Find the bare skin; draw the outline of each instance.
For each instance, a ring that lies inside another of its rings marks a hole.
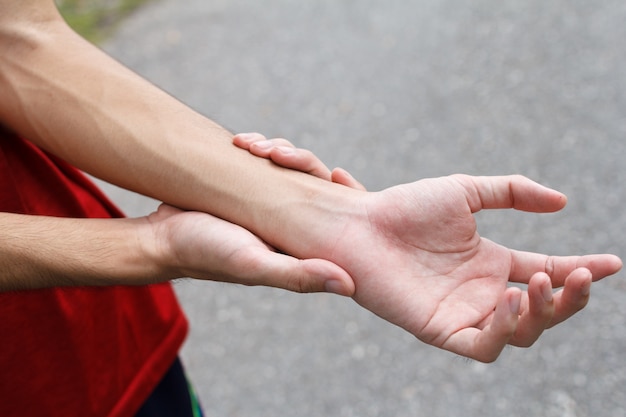
[[[473,214],[483,209],[512,208],[534,212],[551,212],[564,208],[566,197],[520,176],[481,178],[457,175],[450,177],[423,180],[412,184],[391,188],[373,196],[368,214],[369,229],[358,229],[353,235],[350,227],[343,230],[349,251],[343,255],[379,259],[381,251],[388,260],[383,264],[361,262],[362,270],[349,272],[358,278],[355,300],[373,312],[385,312],[381,316],[411,332],[424,342],[487,362],[495,359],[505,344],[527,347],[533,344],[544,330],[565,320],[585,306],[589,298],[591,282],[611,273],[622,266],[617,257],[602,255],[555,257],[511,250],[479,236]],[[279,149],[284,139],[263,142],[262,135],[243,138],[235,137],[235,142],[256,155],[279,161],[286,154]],[[528,291],[507,287],[508,282],[528,284]],[[386,270],[389,264],[406,273],[389,274]],[[408,224],[401,216],[413,211],[414,221]],[[406,274],[417,278],[411,281],[402,278]],[[564,287],[553,295],[552,287]]]
[[[622,260],[612,255],[562,257],[516,252],[479,236],[473,214],[482,209],[513,208],[537,213],[559,211],[566,204],[566,197],[520,176],[472,177],[461,175],[423,180],[372,193],[285,168],[251,154],[259,145],[252,146],[248,152],[232,145],[232,134],[142,79],[77,36],[64,23],[50,0],[0,0],[0,97],[0,123],[83,170],[108,181],[188,211],[184,213],[164,207],[145,221],[135,236],[146,269],[132,272],[144,280],[148,272],[160,279],[196,271],[202,262],[191,253],[177,250],[193,241],[200,245],[205,236],[194,234],[193,224],[207,219],[196,214],[205,212],[244,228],[283,253],[333,268],[342,284],[353,283],[354,299],[365,308],[408,331],[424,342],[482,361],[494,361],[507,343],[530,346],[545,328],[565,320],[586,305],[590,282],[618,272]],[[24,267],[3,257],[6,288],[23,283],[13,271]],[[52,256],[32,263],[44,272],[60,267]],[[127,264],[125,247],[108,248],[115,256],[109,261]],[[0,226],[17,234],[15,217],[7,215]],[[294,287],[291,277],[282,275],[276,286]],[[527,291],[507,287],[508,281],[528,284]],[[96,232],[81,223],[85,241]],[[547,288],[564,288],[549,300]],[[270,151],[269,158],[279,158],[279,152]]]

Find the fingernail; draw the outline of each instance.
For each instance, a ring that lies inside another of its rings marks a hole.
[[[234,136],[244,140],[247,140],[251,139],[253,134],[251,133],[239,133]]]
[[[509,306],[511,313],[515,314],[519,314],[520,307],[521,301],[521,296],[518,294],[516,294],[511,296],[509,302]]]
[[[346,295],[345,287],[341,281],[335,280],[329,280],[325,282],[325,290],[326,292],[344,296]]]
[[[262,149],[267,149],[273,146],[272,142],[265,140],[266,141],[261,141],[253,143],[252,146],[255,146]]]
[[[542,286],[542,293],[543,297],[546,302],[551,302],[553,297],[552,289],[549,283],[547,283]]]
[[[293,154],[295,151],[295,149],[290,147],[284,146],[277,146],[276,149],[282,153],[285,154]]]
[[[586,281],[581,288],[581,293],[583,296],[587,296],[590,295],[591,282],[590,281]]]

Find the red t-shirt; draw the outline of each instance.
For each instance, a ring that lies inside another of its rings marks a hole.
[[[173,362],[187,333],[187,321],[179,306],[170,283],[140,287],[96,287],[62,288],[0,293],[0,417],[133,416]],[[100,218],[121,217],[122,213],[79,171],[28,142],[4,131],[0,128],[0,211],[55,216]]]

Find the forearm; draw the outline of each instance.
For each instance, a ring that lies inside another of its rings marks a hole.
[[[0,63],[0,93],[3,99],[0,105],[0,121],[31,141],[77,166],[101,178],[137,191],[151,195],[157,192],[154,185],[169,176],[173,182],[185,176],[180,160],[188,161],[195,152],[207,150],[204,144],[209,138],[219,146],[229,133],[197,114],[130,71],[79,37],[57,15],[34,29],[30,22],[19,24],[0,40],[0,51],[4,59]]]
[[[40,216],[0,213],[0,291],[19,290],[60,286],[93,285],[139,285],[163,281],[169,278],[165,273],[165,269],[157,261],[153,236],[149,223],[145,218],[137,219],[72,219]]]
[[[300,231],[327,236],[335,230],[321,230],[312,224],[328,224],[322,216],[335,216],[326,209],[341,206],[330,201],[344,198],[349,191],[307,175],[279,168],[267,161],[258,159],[232,145],[230,133],[139,77],[77,36],[59,19],[51,20],[42,30],[30,32],[26,42],[16,35],[10,53],[6,53],[6,42],[1,65],[0,95],[4,98],[0,106],[0,120],[39,145],[84,170],[107,181],[183,208],[208,212],[248,228],[272,244],[297,255],[320,255],[309,252],[311,242],[302,241]],[[313,201],[327,201],[316,207]]]

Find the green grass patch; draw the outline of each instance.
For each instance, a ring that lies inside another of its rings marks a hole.
[[[111,34],[119,22],[126,16],[148,0],[56,0],[56,3],[61,13],[69,25],[80,34],[92,42],[97,43],[102,41]]]

